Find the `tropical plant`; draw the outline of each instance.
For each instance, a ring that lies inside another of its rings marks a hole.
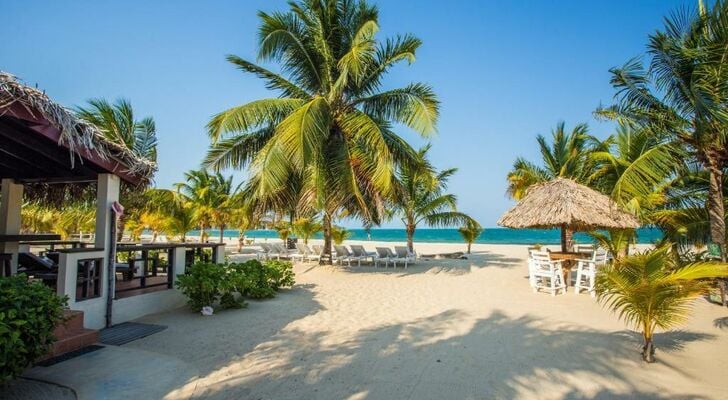
[[[588,134],[588,126],[584,124],[578,124],[568,133],[564,121],[558,123],[552,134],[550,145],[544,136],[538,134],[537,138],[542,160],[541,165],[535,164],[521,157],[517,158],[512,169],[507,175],[508,185],[507,194],[515,200],[522,199],[528,188],[535,184],[552,180],[556,178],[568,178],[581,183],[586,183],[587,179],[592,173],[593,166],[589,159],[593,148],[589,145],[597,141]]]
[[[464,213],[458,211],[456,206],[457,200],[454,194],[445,193],[447,182],[457,169],[449,169],[437,172],[426,157],[430,147],[429,145],[419,150],[416,154],[414,162],[400,165],[395,183],[394,206],[405,227],[407,236],[407,245],[410,252],[414,252],[413,244],[414,236],[417,226],[422,223],[436,227],[454,226],[459,224],[477,226],[477,222]]]
[[[601,248],[605,249],[617,260],[629,254],[629,246],[635,242],[635,229],[609,229],[605,232],[599,231],[587,232],[597,243]]]
[[[243,71],[254,74],[265,81],[268,88],[279,92],[279,97],[255,101],[226,110],[214,116],[207,126],[212,145],[203,164],[217,169],[251,167],[251,179],[255,184],[257,196],[266,199],[280,192],[296,192],[288,189],[292,176],[300,185],[299,198],[307,207],[322,211],[325,256],[331,254],[332,220],[339,211],[344,210],[367,221],[378,222],[384,210],[384,200],[392,191],[392,179],[396,165],[411,160],[413,152],[409,145],[390,129],[393,124],[400,122],[426,137],[434,132],[440,106],[432,89],[427,84],[411,83],[403,88],[381,91],[384,76],[391,67],[401,61],[413,62],[420,40],[408,34],[380,42],[375,37],[378,27],[378,9],[362,0],[305,0],[290,3],[288,12],[260,13],[258,60],[279,62],[286,77],[236,56],[228,56],[228,60]]]
[[[467,244],[467,253],[470,254],[471,252],[471,246],[483,232],[483,228],[477,223],[471,223],[459,228],[458,230],[461,235],[463,239]]]
[[[333,226],[331,234],[333,240],[336,245],[340,245],[352,235],[352,232],[343,227],[337,226]]]
[[[201,241],[205,241],[207,237],[206,229],[217,225],[220,230],[220,242],[224,242],[224,231],[226,223],[233,211],[236,199],[235,194],[238,190],[232,186],[232,176],[226,178],[220,173],[212,174],[205,170],[193,170],[185,173],[185,182],[175,184],[177,191],[184,197],[184,201],[188,203],[193,210],[193,218],[201,230]]]
[[[615,105],[597,110],[597,114],[604,117],[631,121],[644,127],[660,137],[666,137],[685,147],[708,173],[708,194],[707,199],[711,240],[721,247],[722,259],[726,260],[726,248],[725,207],[723,193],[724,172],[728,164],[728,113],[724,105],[728,103],[728,70],[725,65],[728,54],[728,3],[718,0],[710,11],[700,2],[699,12],[687,10],[675,13],[665,20],[665,27],[649,36],[647,50],[650,67],[644,68],[640,58],[631,59],[621,67],[611,69],[611,83],[617,91]]]
[[[48,352],[50,346],[55,340],[53,333],[54,329],[63,319],[63,309],[67,304],[67,297],[60,297],[51,289],[39,282],[32,282],[23,274],[0,278],[0,325],[0,386],[22,373],[26,367]]]
[[[728,265],[702,262],[682,266],[676,262],[676,258],[671,256],[669,248],[663,247],[644,253],[622,258],[613,264],[604,267],[597,273],[595,288],[598,299],[601,303],[615,311],[626,323],[640,330],[644,340],[642,355],[644,361],[653,363],[655,350],[653,340],[656,329],[669,330],[685,322],[689,315],[691,300],[704,293],[710,288],[710,282],[706,279],[728,276]]]
[[[321,224],[312,218],[299,218],[294,222],[293,227],[295,234],[303,239],[304,244],[308,244],[308,240],[317,233],[321,231],[322,227]]]

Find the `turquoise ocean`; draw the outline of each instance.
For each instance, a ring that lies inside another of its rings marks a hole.
[[[540,244],[547,245],[560,243],[560,232],[557,228],[552,230],[542,229],[522,229],[486,228],[475,243],[492,244]],[[404,229],[372,229],[368,232],[363,229],[348,229],[352,234],[349,240],[364,240],[401,242],[406,240],[406,233]],[[415,241],[423,242],[462,243],[462,238],[456,229],[430,229],[422,228],[415,231]],[[663,236],[658,228],[641,228],[637,230],[638,243],[649,244],[656,242]],[[245,232],[246,239],[267,238],[279,238],[275,230],[249,230]],[[589,236],[583,233],[575,233],[575,240],[580,243],[589,243],[593,241]],[[224,237],[239,237],[239,230],[224,230]],[[207,230],[212,239],[219,236],[219,230]],[[199,235],[199,230],[189,232],[189,235]],[[322,238],[320,233],[313,238]]]

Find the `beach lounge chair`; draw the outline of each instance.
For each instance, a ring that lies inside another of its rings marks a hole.
[[[373,264],[376,253],[370,253],[366,251],[362,245],[350,245],[354,257],[358,259],[360,266],[362,260],[366,262],[366,261],[371,260]]]
[[[303,248],[304,248],[307,259],[307,260],[312,261],[316,261],[320,260],[321,256],[320,252],[321,251],[317,252],[316,251],[311,249],[308,245],[304,244],[303,243]]]
[[[395,246],[396,257],[395,261],[404,262],[404,266],[406,270],[409,262],[414,263],[416,259],[415,254],[409,251],[408,247],[404,246]]]
[[[551,260],[548,252],[533,251],[532,254],[532,268],[530,272],[531,282],[534,292],[538,292],[541,288],[551,292],[554,297],[559,290],[566,292],[566,287],[563,275],[562,262],[557,260]]]
[[[294,262],[298,259],[302,260],[300,261],[304,263],[307,259],[306,254],[307,256],[306,250],[303,245],[302,243],[296,243],[296,248],[297,252],[295,253],[290,254],[290,259]]]
[[[396,254],[392,253],[391,249],[382,247],[376,247],[377,256],[374,258],[375,266],[377,268],[380,261],[385,261],[385,268],[387,268],[390,261],[393,262],[396,268],[396,262],[394,261],[396,258]]]
[[[283,243],[276,243],[270,245],[273,252],[268,255],[271,257],[275,256],[277,260],[280,260],[281,258],[286,259],[291,257],[291,255]]]
[[[341,245],[334,246],[335,254],[335,262],[339,261],[339,265],[343,265],[344,260],[351,266],[351,260],[357,260],[357,258],[351,254],[345,246]]]
[[[256,251],[256,256],[258,260],[266,260],[269,258],[269,254],[271,250],[270,246],[266,243],[260,243],[259,245],[260,249],[257,253]]]

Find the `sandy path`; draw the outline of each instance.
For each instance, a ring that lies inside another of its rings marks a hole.
[[[143,321],[168,325],[170,329],[124,346],[176,357],[198,372],[198,376],[168,394],[165,398],[296,399],[443,399],[540,398],[544,399],[631,398],[725,398],[728,383],[728,331],[713,322],[728,315],[726,310],[701,300],[696,303],[694,316],[684,331],[660,335],[658,339],[658,364],[646,365],[639,360],[639,338],[587,295],[566,294],[555,297],[532,293],[525,278],[525,246],[476,245],[469,260],[424,261],[406,270],[296,266],[297,286],[271,301],[252,302],[247,310],[225,311],[207,319],[182,310],[146,317]],[[462,250],[462,245],[428,245],[419,252]]]

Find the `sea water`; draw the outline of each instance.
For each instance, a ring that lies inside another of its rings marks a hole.
[[[476,243],[489,244],[538,244],[547,245],[560,243],[560,229],[522,229],[486,228],[476,241]],[[406,233],[404,229],[372,229],[368,231],[363,229],[348,229],[351,233],[350,240],[364,240],[398,242],[406,241]],[[457,229],[436,229],[422,228],[416,230],[414,240],[420,242],[462,243],[463,239]],[[662,238],[662,232],[656,228],[639,228],[637,232],[637,243],[648,244],[654,243]],[[271,238],[278,238],[277,232],[273,230],[249,230],[245,232],[246,239]],[[575,233],[575,240],[579,243],[590,243],[594,240],[585,233]],[[239,230],[225,229],[224,236],[230,238],[239,236]],[[219,230],[212,229],[207,231],[211,238],[219,237]],[[195,236],[199,235],[199,230],[191,231],[188,235]],[[313,237],[320,240],[323,236],[319,233]]]

